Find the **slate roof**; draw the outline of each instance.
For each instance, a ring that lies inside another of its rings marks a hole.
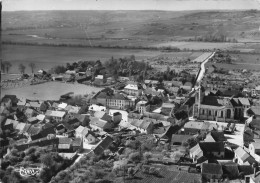
[[[113,140],[113,138],[109,136],[106,136],[103,140],[99,142],[93,151],[95,154],[99,155],[103,153],[104,151],[105,150],[112,144]]]
[[[192,135],[185,135],[173,134],[172,137],[171,142],[174,143],[180,143],[185,142],[189,139],[193,137]]]
[[[33,125],[27,130],[27,132],[28,134],[33,135],[37,134],[41,131],[41,127],[37,127]]]
[[[72,139],[67,137],[62,137],[60,138],[59,139],[59,144],[71,144],[72,143]]]
[[[218,98],[219,97],[209,96],[205,96],[203,99],[202,103],[200,104],[208,105],[217,106],[221,106],[223,105],[219,103]]]
[[[253,113],[255,115],[260,115],[260,106],[253,106],[251,107],[250,108],[250,109]]]
[[[254,171],[252,166],[250,165],[238,165],[238,167],[239,173],[243,172],[245,174],[243,175],[248,175],[253,174]]]
[[[243,149],[244,148],[239,147],[234,151],[235,153],[235,155],[236,153],[238,157],[244,162],[249,162],[251,164],[255,162],[254,158]]]
[[[90,124],[96,126],[100,128],[104,128],[105,126],[108,122],[106,121],[101,120],[95,117],[93,117],[90,122]]]
[[[59,117],[63,117],[66,113],[63,111],[55,111],[47,110],[45,114],[47,116]]]
[[[250,106],[250,103],[248,98],[238,98],[242,105],[245,105]]]
[[[23,130],[23,132],[27,132],[32,125],[30,124],[26,124]]]
[[[184,128],[191,129],[199,129],[197,130],[207,129],[208,125],[206,123],[202,122],[194,122],[190,121],[190,122],[185,123]]]
[[[224,152],[224,146],[223,142],[200,142],[199,144],[201,148],[203,151],[204,152]]]
[[[237,178],[239,176],[239,172],[238,165],[236,164],[234,165],[224,165],[222,166],[223,174],[226,174],[229,178],[233,179],[231,178]]]
[[[18,123],[18,124],[15,129],[20,131],[21,132],[22,132],[26,124],[24,123]]]
[[[223,96],[231,97],[233,96],[237,96],[241,93],[237,90],[222,90],[221,92]]]
[[[257,142],[252,142],[252,144],[256,150],[259,150],[260,148],[260,142],[256,141]]]
[[[8,124],[12,124],[14,129],[16,128],[19,123],[20,122],[15,120],[9,119],[7,119],[5,123],[7,125]],[[5,119],[3,117],[0,119]]]
[[[41,104],[42,103],[36,102],[30,102],[29,104],[31,107],[40,108]]]
[[[79,126],[79,127],[75,129],[75,132],[81,134],[84,129],[84,127],[83,126]]]
[[[208,174],[217,175],[221,175],[223,174],[222,167],[221,165],[213,163],[202,163],[202,174]]]
[[[225,141],[226,141],[226,139],[224,135],[224,132],[212,131],[211,130],[210,134],[216,142]]]
[[[75,138],[72,142],[72,146],[76,147],[81,146],[82,140],[82,138]]]

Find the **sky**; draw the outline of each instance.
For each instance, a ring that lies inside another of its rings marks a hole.
[[[217,9],[221,10],[226,9],[232,9],[236,10],[241,9],[260,9],[260,0],[2,0],[3,7],[3,11],[8,11],[31,10],[168,10],[172,11],[193,10],[208,10]]]

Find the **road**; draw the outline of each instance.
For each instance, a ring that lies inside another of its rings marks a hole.
[[[198,86],[199,84],[202,80],[204,76],[206,69],[205,70],[205,65],[209,60],[210,59],[215,55],[215,52],[212,53],[212,54],[201,63],[201,67],[198,74],[197,78],[196,83],[194,86],[193,91],[194,89],[196,90],[200,87]]]

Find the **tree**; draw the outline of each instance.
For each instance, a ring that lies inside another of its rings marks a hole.
[[[5,68],[7,73],[8,73],[10,68],[12,65],[10,62],[6,61],[5,63],[4,61]]]
[[[46,167],[50,168],[53,164],[53,158],[51,154],[49,153],[47,154],[43,154],[41,157],[41,161]]]
[[[54,69],[54,73],[58,74],[63,73],[67,72],[66,71],[66,68],[63,66],[56,66]]]
[[[19,64],[18,68],[22,75],[23,73],[24,75],[26,67],[22,64]]]
[[[46,183],[49,182],[52,176],[52,173],[50,169],[48,168],[43,168],[40,173],[39,177],[42,181],[42,182]]]
[[[141,157],[139,152],[134,152],[136,153],[131,153],[129,156],[129,160],[133,162],[138,163],[141,161]]]
[[[29,62],[29,66],[31,69],[33,74],[34,72],[34,70],[36,66],[35,63],[31,62],[30,64]]]
[[[5,72],[6,68],[5,70],[5,63],[3,62],[1,62],[1,71],[4,72]]]

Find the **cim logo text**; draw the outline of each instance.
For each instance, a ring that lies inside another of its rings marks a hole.
[[[35,176],[39,174],[41,170],[41,168],[29,168],[19,167],[21,168],[15,170],[15,171],[19,172],[21,176],[26,177]]]

